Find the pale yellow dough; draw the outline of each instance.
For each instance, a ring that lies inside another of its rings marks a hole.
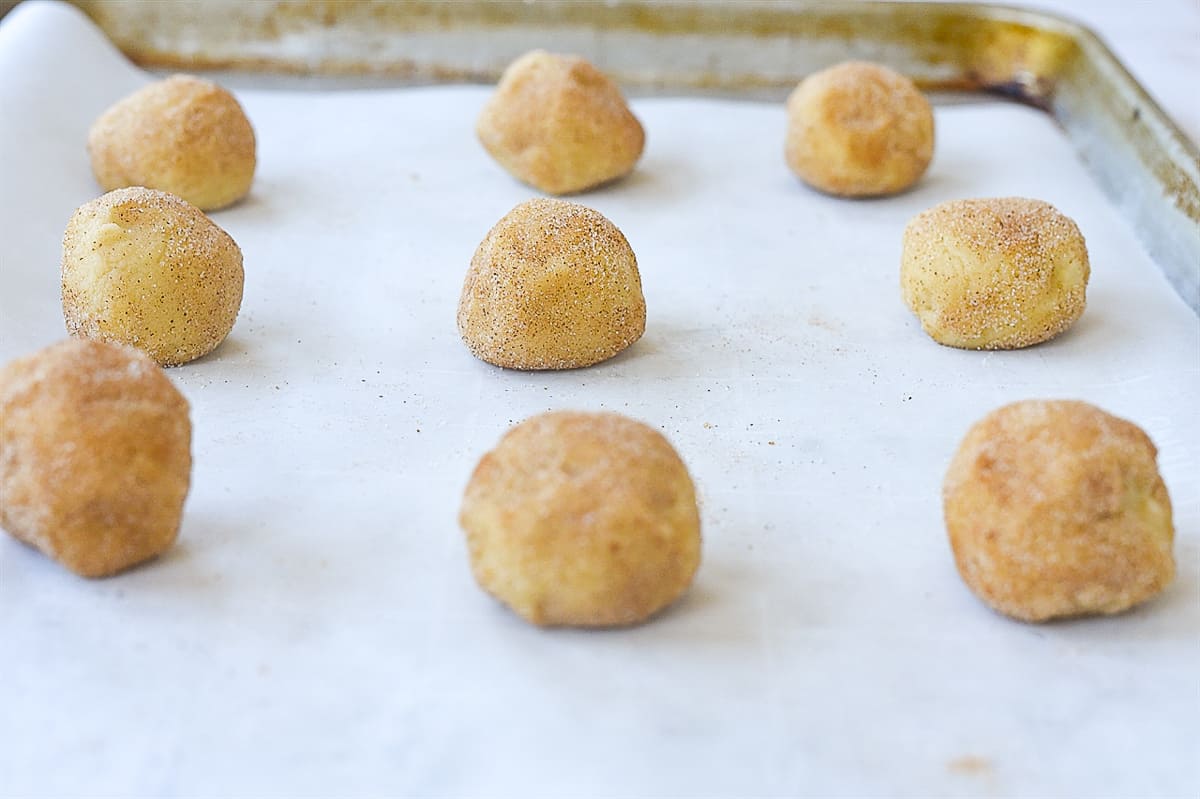
[[[250,189],[256,165],[256,143],[254,131],[240,104],[228,91],[210,81],[187,75],[176,75],[150,84],[115,104],[95,121],[88,134],[88,148],[95,177],[105,191],[130,186],[142,186],[168,191],[207,211],[222,208],[244,197]]]
[[[459,332],[467,346],[478,358],[498,366],[527,370],[579,368],[611,358],[639,339],[645,330],[646,311],[636,259],[629,244],[616,226],[598,212],[581,205],[554,199],[536,199],[518,205],[492,228],[476,250],[464,283],[457,314]]]
[[[946,472],[943,495],[945,522],[959,572],[970,589],[995,610],[1020,620],[1036,622],[1060,617],[1118,613],[1155,597],[1172,581],[1174,573],[1172,508],[1157,466],[1155,445],[1139,427],[1083,402],[1030,400],[1005,406],[987,415],[969,430]]]
[[[480,114],[475,131],[484,148],[514,177],[546,193],[558,195],[581,192],[631,173],[642,153],[645,137],[641,124],[630,110],[617,84],[581,57],[553,54],[538,50],[522,55],[506,69],[495,92]]]
[[[949,201],[923,212],[909,222],[903,236],[900,284],[904,301],[917,315],[925,331],[940,344],[967,349],[1013,349],[1033,345],[1055,337],[1071,326],[1084,313],[1090,268],[1085,241],[1076,224],[1048,203],[1023,197]]]
[[[865,197],[894,194],[909,188],[924,174],[931,161],[934,148],[934,120],[930,104],[910,80],[888,68],[870,62],[846,62],[812,74],[798,85],[787,101],[786,161],[794,173],[810,186],[829,194],[847,197]]]
[[[80,207],[71,218],[64,236],[62,268],[62,303],[67,328],[70,334],[129,344],[142,349],[161,365],[174,366],[199,358],[217,347],[232,329],[240,307],[244,278],[241,252],[232,238],[195,207],[168,193],[138,187],[115,190]]]
[[[693,484],[682,461],[662,434],[639,422],[611,413],[550,412],[529,419],[509,431],[494,450],[481,459],[466,488],[459,520],[466,533],[472,571],[479,585],[525,619],[537,625],[599,627],[642,622],[680,597],[691,583],[700,559],[700,519]]]
[[[160,555],[175,542],[190,481],[191,460],[188,403],[156,364],[135,348],[73,338],[11,362],[0,370],[0,526],[18,539],[42,551],[73,572],[86,577],[108,576]]]

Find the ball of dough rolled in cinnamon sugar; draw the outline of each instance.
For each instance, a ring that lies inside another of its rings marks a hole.
[[[1084,312],[1090,268],[1085,241],[1076,224],[1048,203],[1023,197],[950,201],[921,213],[909,223],[903,235],[901,281],[903,300],[917,315],[925,331],[940,344],[967,349],[1015,349],[1043,342],[1064,332]]]
[[[537,625],[599,627],[639,623],[679,598],[691,583],[700,559],[700,521],[694,488],[683,462],[662,435],[642,423],[611,413],[551,412],[530,418],[514,428],[478,464],[467,487],[460,514],[469,549],[471,567],[478,584],[525,619]]]
[[[207,211],[220,208],[239,200],[249,192],[256,165],[256,145],[254,131],[240,104],[228,91],[210,81],[187,75],[176,75],[146,86],[115,104],[95,121],[88,135],[88,148],[95,177],[105,191],[130,186],[142,186],[168,191]]]
[[[80,207],[71,218],[64,236],[62,270],[62,301],[67,330],[72,334],[133,345],[143,350],[162,366],[174,366],[199,358],[217,347],[232,329],[240,307],[244,278],[241,251],[231,237],[192,205],[169,193],[137,187],[115,190]]]
[[[616,83],[581,57],[551,54],[540,50],[525,54],[507,67],[494,94],[483,109],[476,125],[477,136],[487,151],[514,177],[544,192],[558,195],[580,192],[629,174],[642,154],[645,138],[642,126],[630,110]]]
[[[925,172],[931,160],[934,146],[934,120],[929,102],[909,79],[883,66],[866,62],[846,62],[813,74],[801,82],[787,100],[786,161],[794,173],[810,186],[830,194],[848,197],[867,197],[898,193],[912,186]]]
[[[154,362],[134,348],[90,340],[70,339],[14,361],[0,369],[0,525],[13,536],[45,553],[76,574],[88,577],[108,576],[160,555],[175,542],[191,475],[189,404]]]
[[[990,413],[970,429],[949,466],[944,485],[944,516],[959,573],[971,590],[996,611],[1021,620],[1036,622],[1059,617],[1118,613],[1160,594],[1174,576],[1172,509],[1157,467],[1155,446],[1139,427],[1080,401],[1032,401],[1017,402]]]
[[[501,367],[531,370],[581,368],[611,358],[640,338],[645,328],[646,311],[636,259],[630,246],[616,226],[593,209],[562,200],[536,199],[518,205],[491,229],[476,251],[466,277],[458,309],[458,328],[466,345],[478,358]]]

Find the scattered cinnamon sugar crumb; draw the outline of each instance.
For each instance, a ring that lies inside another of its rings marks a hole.
[[[990,776],[993,772],[993,765],[989,759],[973,755],[964,755],[950,760],[947,764],[947,770],[951,773],[968,776]]]

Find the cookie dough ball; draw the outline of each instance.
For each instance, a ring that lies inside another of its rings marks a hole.
[[[64,237],[62,271],[62,301],[67,330],[72,334],[133,345],[143,350],[162,366],[174,366],[199,358],[217,347],[231,331],[240,307],[244,281],[241,251],[231,238],[196,207],[169,193],[137,187],[113,191],[80,207],[71,218]]]
[[[1084,312],[1090,267],[1084,238],[1073,221],[1045,202],[1021,198],[956,200],[936,206],[911,219],[903,235],[901,278],[903,299],[919,318],[923,328],[935,341],[948,346],[970,349],[1013,349],[1037,344],[1061,334]]]
[[[466,533],[472,571],[479,585],[524,618],[537,625],[599,627],[639,623],[676,600],[691,583],[700,558],[700,521],[693,484],[682,461],[662,434],[643,424],[612,413],[551,412],[531,418],[510,430],[478,464],[467,486],[459,520]]]
[[[847,197],[867,197],[898,193],[912,186],[925,172],[932,158],[934,143],[934,121],[930,104],[910,80],[883,66],[865,62],[847,62],[811,75],[799,84],[787,101],[786,161],[793,172],[807,184],[825,193]]]
[[[150,84],[112,106],[94,122],[87,139],[94,176],[105,191],[130,186],[143,186],[171,192],[206,211],[227,206],[245,196],[250,188],[256,164],[254,131],[241,106],[228,91],[209,81],[186,75],[178,75]]]
[[[14,537],[34,547],[83,577],[99,577],[113,574],[164,553],[175,542],[189,485],[191,464],[188,404],[156,364],[135,348],[75,338],[14,361],[0,370],[0,525]]]
[[[646,312],[636,260],[631,247],[616,226],[593,209],[562,200],[538,199],[519,204],[491,229],[476,251],[467,274],[458,309],[458,327],[463,340],[474,355],[497,366],[528,370],[582,368],[610,358],[634,343],[644,333]]]
[[[995,610],[1020,620],[1036,622],[1058,617],[1118,613],[1158,595],[1171,581],[1174,573],[1172,509],[1156,465],[1156,447],[1138,426],[1079,401],[1025,401],[1002,407],[972,426],[951,463],[944,484],[944,516],[959,573],[970,589]]]
[[[546,193],[559,195],[580,192],[631,173],[644,148],[644,129],[630,110],[617,85],[583,58],[532,51],[513,62],[503,74],[496,91],[482,111],[475,131],[484,148],[514,177]]]

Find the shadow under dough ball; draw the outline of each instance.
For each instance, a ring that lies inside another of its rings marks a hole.
[[[645,330],[646,311],[636,257],[620,230],[596,210],[560,199],[535,199],[516,206],[490,230],[473,255],[461,295],[456,321],[463,341],[475,356],[497,366],[524,370],[567,369],[589,366],[615,356],[639,339]]]
[[[1016,619],[1035,622],[1061,617],[1118,613],[1155,597],[1172,581],[1174,573],[1172,508],[1157,467],[1155,446],[1139,427],[1083,402],[1030,400],[1007,405],[985,416],[970,429],[951,462],[944,481],[943,498],[945,522],[958,570],[967,586],[990,607]]]
[[[925,332],[939,344],[968,349],[1016,349],[1050,340],[1070,327],[1084,313],[1090,266],[1085,240],[1074,222],[1049,204],[1038,200],[1010,197],[945,202],[914,217],[902,235],[901,288],[904,301],[919,319]]]
[[[476,125],[477,136],[488,153],[514,177],[546,193],[558,195],[576,193],[613,181],[631,172],[642,154],[645,138],[641,124],[631,112],[617,84],[581,57],[552,54],[539,50],[522,55],[506,69],[494,93],[481,112]]]
[[[188,403],[156,364],[135,348],[89,340],[71,339],[13,361],[0,370],[0,525],[17,539],[31,545],[80,576],[99,577],[113,574],[164,553],[176,539],[190,482],[191,434]]]
[[[557,412],[534,416],[511,429],[477,465],[465,492],[459,519],[467,538],[472,571],[480,586],[534,625],[598,627],[633,624],[643,621],[679,598],[692,582],[700,560],[700,519],[693,484],[677,453],[660,433],[641,423],[614,413]]]
[[[150,84],[116,103],[95,121],[89,132],[87,145],[95,178],[105,191],[132,186],[142,186],[170,192],[207,211],[231,205],[249,192],[256,165],[256,143],[254,131],[240,104],[228,91],[210,81],[187,75],[177,75]]]
[[[231,237],[192,205],[169,193],[137,187],[112,191],[80,207],[70,219],[64,236],[62,268],[62,306],[69,334],[138,346],[163,367],[183,364],[211,352],[227,337],[235,322],[242,301],[244,276],[241,251]]]

